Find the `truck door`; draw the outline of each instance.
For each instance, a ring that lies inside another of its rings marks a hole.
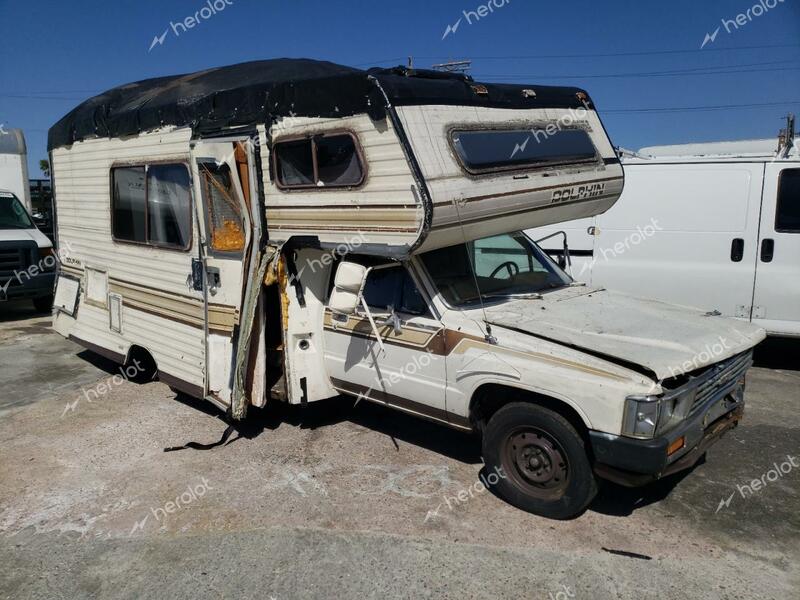
[[[249,246],[252,242],[251,209],[255,196],[253,162],[249,144],[243,138],[220,141],[197,141],[193,148],[193,174],[196,203],[196,212],[202,239],[202,251],[197,268],[202,270],[202,278],[205,300],[206,332],[206,395],[224,404],[230,404],[232,381],[232,362],[235,343],[234,333],[239,323]]]
[[[328,310],[325,317],[325,338],[326,360],[332,383],[337,389],[410,412],[447,422],[445,402],[446,378],[443,324],[435,316],[410,271],[403,265],[394,263],[372,267],[362,294],[377,326],[383,346],[379,344],[366,314],[360,310],[339,323]]]
[[[800,166],[773,162],[765,165],[765,178],[760,225],[758,253],[752,314],[752,320],[774,334],[800,335]]]

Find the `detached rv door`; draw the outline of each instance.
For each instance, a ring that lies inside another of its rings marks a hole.
[[[250,213],[254,192],[251,154],[245,138],[220,141],[197,141],[193,148],[193,176],[195,189],[196,211],[202,238],[202,266],[204,285],[207,342],[206,394],[222,404],[229,405],[231,400],[233,355],[236,341],[234,335],[239,321],[246,270],[248,266],[248,250],[253,238]]]
[[[800,165],[790,165],[773,162],[766,165],[758,250],[752,320],[766,329],[770,334],[800,336]]]

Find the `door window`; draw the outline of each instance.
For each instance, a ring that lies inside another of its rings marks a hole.
[[[800,233],[800,169],[788,169],[781,172],[778,189],[778,193],[775,228],[777,232],[792,233]]]
[[[227,164],[218,165],[214,163],[199,163],[199,169],[204,197],[206,203],[212,250],[220,252],[242,252],[245,244],[245,235],[242,215],[230,169]]]

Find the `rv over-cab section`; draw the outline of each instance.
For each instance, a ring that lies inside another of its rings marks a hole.
[[[268,240],[277,244],[295,237],[318,240],[323,246],[336,246],[357,239],[372,253],[399,257],[469,239],[601,213],[611,207],[622,191],[623,172],[588,94],[580,89],[539,86],[480,84],[466,76],[400,68],[363,71],[329,63],[300,59],[283,59],[240,64],[187,75],[148,80],[116,88],[83,103],[52,128],[49,139],[56,170],[59,162],[89,152],[84,143],[93,139],[119,139],[125,149],[157,144],[161,135],[181,129],[194,140],[247,131],[258,142]]]

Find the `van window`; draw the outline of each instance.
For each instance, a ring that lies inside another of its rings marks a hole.
[[[212,250],[223,252],[240,252],[244,250],[245,238],[243,220],[230,169],[226,164],[220,165],[204,163],[199,163],[199,169],[202,180],[202,187],[208,214],[208,224],[210,232]]]
[[[800,233],[800,169],[788,169],[781,172],[778,189],[778,193],[775,230],[779,232],[796,233]]]
[[[368,306],[381,311],[387,311],[389,307],[393,307],[397,312],[415,315],[428,314],[427,304],[417,287],[412,277],[405,267],[399,265],[390,267],[373,269],[369,274],[363,292],[363,296]]]
[[[112,232],[114,240],[148,244],[161,247],[187,249],[191,242],[191,197],[189,172],[186,165],[177,163],[142,166],[112,168]]]
[[[356,145],[355,138],[349,134],[317,135],[307,139],[275,143],[273,150],[275,169],[278,186],[282,188],[307,188],[352,187],[360,185],[364,178],[363,166]]]
[[[25,209],[14,194],[6,192],[0,192],[0,230],[5,229],[33,229],[34,226]]]
[[[450,134],[453,147],[464,168],[471,173],[488,172],[526,167],[547,166],[578,162],[589,162],[596,159],[596,150],[587,132],[582,129],[557,129],[549,133],[545,127],[540,129],[496,130],[455,130]]]

